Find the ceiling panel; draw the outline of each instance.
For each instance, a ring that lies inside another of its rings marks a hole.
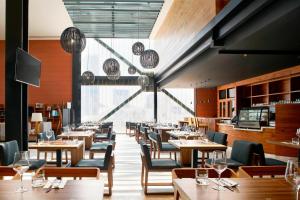
[[[80,0],[63,0],[64,4],[73,22],[73,24],[85,33],[86,37],[107,38],[149,38],[149,36],[165,0],[90,0],[86,1]]]

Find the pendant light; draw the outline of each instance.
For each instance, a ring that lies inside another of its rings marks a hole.
[[[86,39],[84,33],[81,32],[78,28],[74,27],[70,27],[66,29],[65,29],[61,35],[60,39],[60,43],[62,47],[66,52],[71,53],[77,52],[81,52],[85,49],[86,45]]]
[[[95,80],[95,76],[94,76],[93,72],[88,70],[89,66],[89,60],[90,54],[89,56],[90,50],[89,52],[90,47],[88,47],[88,52],[87,67],[87,71],[85,71],[82,75],[82,82],[84,85],[88,85],[93,84]]]

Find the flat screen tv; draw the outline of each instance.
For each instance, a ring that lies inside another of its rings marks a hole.
[[[16,56],[15,75],[15,80],[26,84],[38,87],[40,86],[41,63],[40,61],[29,54],[25,51],[19,48],[16,51]]]

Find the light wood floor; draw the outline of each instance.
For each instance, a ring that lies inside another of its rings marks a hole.
[[[120,200],[138,200],[143,199],[152,200],[164,199],[169,200],[173,199],[173,195],[144,195],[140,182],[141,172],[141,168],[140,147],[135,140],[134,137],[130,137],[124,134],[118,134],[116,139],[115,156],[116,164],[113,175],[114,183],[111,197],[106,197],[103,199]],[[160,181],[171,182],[171,173],[150,173],[150,181]],[[173,191],[172,187],[149,187],[149,192],[168,192]],[[166,153],[166,157],[168,156]]]

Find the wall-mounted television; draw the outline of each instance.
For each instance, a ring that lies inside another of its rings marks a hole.
[[[15,76],[15,80],[19,82],[38,87],[40,86],[41,65],[41,61],[40,61],[29,54],[25,51],[19,48],[17,48],[16,53]]]

